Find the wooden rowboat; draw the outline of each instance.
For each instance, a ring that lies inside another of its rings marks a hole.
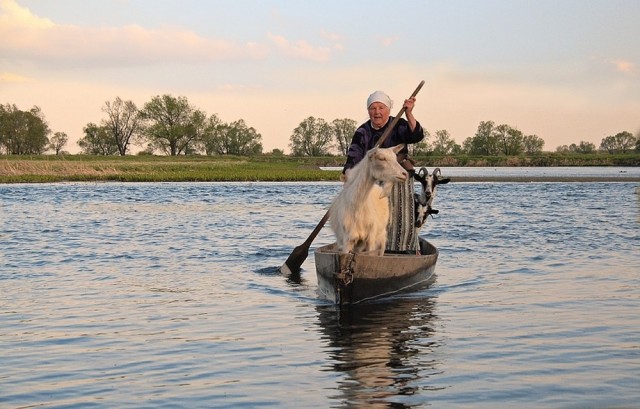
[[[325,298],[338,304],[354,304],[402,292],[411,291],[427,287],[435,281],[435,267],[438,256],[438,250],[429,242],[420,237],[420,255],[398,254],[387,254],[379,256],[368,253],[359,253],[355,255],[338,254],[336,243],[320,247],[315,250],[315,260],[319,291]]]

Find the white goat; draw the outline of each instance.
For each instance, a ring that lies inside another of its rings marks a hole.
[[[391,148],[374,148],[367,152],[366,156],[355,166],[346,173],[347,180],[342,190],[334,200],[330,208],[330,221],[332,229],[336,236],[338,249],[340,253],[368,251],[376,251],[378,255],[383,255],[387,237],[387,227],[389,220],[389,201],[388,196],[392,187],[392,183],[405,181],[408,176],[404,168],[398,163],[396,154],[405,146],[401,144]]]

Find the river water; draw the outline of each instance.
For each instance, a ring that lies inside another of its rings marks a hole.
[[[436,281],[431,288],[350,309],[339,309],[318,297],[312,253],[303,265],[302,282],[290,281],[277,271],[292,250],[306,239],[341,186],[337,183],[81,183],[0,185],[0,408],[238,408],[392,408],[584,408],[640,407],[640,183],[622,181],[611,183],[452,183],[440,187],[436,204],[441,213],[429,221],[421,234],[440,249]],[[332,232],[324,228],[311,248],[332,242]]]

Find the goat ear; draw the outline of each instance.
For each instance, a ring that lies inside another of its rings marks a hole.
[[[394,147],[393,148],[394,153],[398,153],[403,149],[404,149],[406,145],[404,144],[399,144]]]
[[[449,178],[445,178],[443,179],[438,179],[438,183],[439,185],[442,184],[446,184],[450,182],[452,180]]]

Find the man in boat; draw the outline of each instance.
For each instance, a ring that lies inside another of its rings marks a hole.
[[[419,251],[418,238],[418,232],[415,227],[415,209],[414,196],[415,190],[413,176],[413,172],[409,172],[410,176],[404,183],[395,183],[390,196],[390,217],[386,249],[388,253],[401,253],[415,254]],[[355,132],[347,154],[347,159],[342,172],[341,180],[346,181],[346,171],[356,165],[365,155],[367,151],[373,148],[393,120],[390,115],[393,103],[389,96],[381,91],[375,91],[367,98],[367,110],[370,119],[361,125]],[[406,119],[401,118],[386,140],[382,143],[381,147],[386,148],[402,144],[412,144],[421,141],[424,137],[424,130],[413,114],[416,98],[412,97],[404,101]],[[401,163],[410,165],[407,148],[406,147],[397,155]]]

